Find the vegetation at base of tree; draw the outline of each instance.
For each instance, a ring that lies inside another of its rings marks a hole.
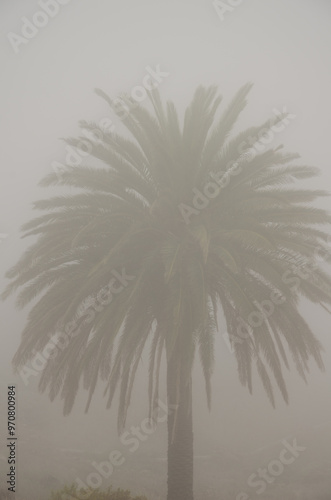
[[[102,492],[99,488],[95,489],[83,489],[77,490],[77,488],[74,484],[70,486],[66,486],[60,490],[52,493],[50,500],[147,500],[146,496],[132,496],[130,491],[119,488],[115,491],[111,486],[106,490]]]

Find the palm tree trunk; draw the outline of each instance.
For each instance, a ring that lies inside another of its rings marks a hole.
[[[168,360],[167,365],[167,393],[168,405],[170,410],[168,414],[168,493],[167,500],[193,500],[193,431],[192,408],[192,382],[191,378],[185,381],[182,371],[180,361],[176,360]],[[176,411],[173,409],[176,404],[178,404]]]

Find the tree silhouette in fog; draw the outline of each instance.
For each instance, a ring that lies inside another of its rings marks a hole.
[[[293,365],[304,379],[308,370],[308,361],[311,356],[322,370],[321,345],[298,309],[300,296],[325,306],[330,303],[330,276],[321,266],[316,246],[328,255],[326,226],[331,220],[327,212],[311,205],[324,191],[297,187],[297,183],[317,175],[318,169],[294,163],[299,155],[284,153],[281,147],[266,146],[261,150],[242,148],[270,126],[268,122],[233,135],[232,131],[245,105],[251,85],[247,84],[239,90],[232,101],[218,117],[221,100],[216,87],[198,88],[181,122],[172,101],[163,106],[157,90],[150,92],[148,104],[137,106],[122,120],[127,132],[122,135],[99,130],[101,138],[90,155],[96,163],[70,167],[60,176],[51,172],[41,182],[42,186],[58,185],[71,189],[64,194],[35,202],[35,208],[44,213],[23,226],[25,236],[38,236],[37,240],[7,274],[11,281],[3,295],[4,299],[18,288],[17,304],[20,308],[35,300],[13,362],[18,371],[49,343],[49,334],[66,330],[70,339],[67,347],[49,358],[40,378],[39,390],[48,392],[52,400],[59,394],[64,401],[64,413],[71,411],[81,380],[89,393],[87,409],[99,378],[105,381],[109,407],[118,388],[118,428],[123,430],[136,374],[144,351],[149,350],[149,377],[147,383],[151,416],[157,407],[161,363],[165,362],[168,405],[177,409],[168,414],[168,500],[193,500],[192,370],[195,356],[199,356],[205,379],[208,406],[211,401],[211,380],[214,362],[214,337],[227,331],[237,363],[240,381],[252,392],[252,371],[257,370],[270,401],[274,406],[274,387],[278,387],[284,400],[289,401],[283,371]],[[308,278],[298,278],[300,286],[293,286],[293,265],[301,272],[310,264]],[[91,318],[86,311],[87,300],[99,296],[99,308]],[[261,303],[266,299],[274,304],[274,311],[261,311]],[[97,127],[92,123],[82,122],[82,128],[90,132]],[[77,147],[82,137],[67,141]],[[112,102],[103,92],[99,92],[112,107]],[[274,123],[280,123],[285,116],[279,116]]]

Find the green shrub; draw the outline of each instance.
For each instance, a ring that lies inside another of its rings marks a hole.
[[[121,489],[113,490],[111,486],[105,491],[101,491],[99,488],[95,489],[89,489],[87,490],[83,489],[77,490],[77,488],[74,484],[70,486],[66,486],[62,489],[52,493],[51,500],[147,500],[146,496],[131,496],[130,490],[125,490]]]

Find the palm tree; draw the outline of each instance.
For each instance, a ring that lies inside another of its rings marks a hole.
[[[41,181],[42,186],[61,185],[78,190],[36,202],[34,207],[45,212],[23,226],[25,236],[38,235],[37,240],[7,274],[11,281],[3,294],[4,299],[18,288],[17,304],[20,308],[36,298],[13,361],[19,371],[36,351],[42,351],[49,341],[48,335],[73,325],[76,330],[67,348],[49,358],[40,378],[39,390],[47,391],[52,401],[59,393],[64,401],[64,414],[71,411],[81,380],[88,391],[88,408],[98,380],[105,380],[109,408],[118,387],[119,398],[118,419],[119,432],[124,428],[136,373],[145,349],[149,349],[148,395],[151,416],[157,405],[161,362],[165,359],[168,404],[177,408],[168,414],[168,500],[193,500],[193,482],[192,369],[195,355],[199,355],[206,383],[207,402],[210,408],[215,334],[219,331],[218,318],[223,317],[237,361],[240,380],[252,392],[252,370],[256,367],[270,401],[274,405],[273,377],[284,399],[289,400],[282,370],[291,366],[287,358],[290,353],[300,375],[305,378],[311,356],[322,370],[321,345],[298,310],[300,296],[324,306],[331,303],[331,278],[318,261],[315,250],[317,245],[327,253],[327,234],[322,226],[331,222],[328,212],[308,204],[326,192],[312,189],[290,189],[290,183],[317,175],[318,169],[292,163],[298,156],[270,147],[247,160],[248,151],[238,154],[243,144],[269,126],[268,122],[234,135],[232,130],[245,106],[251,84],[241,88],[221,115],[217,117],[221,100],[216,87],[198,87],[181,126],[174,103],[163,105],[156,90],[149,93],[150,110],[144,105],[136,106],[124,120],[127,135],[102,133],[102,140],[93,148],[92,155],[97,164],[68,168],[60,178],[52,172]],[[81,312],[87,299],[94,297],[114,276],[114,272],[127,276],[127,282],[113,300],[105,300],[94,318],[81,321]],[[284,302],[258,326],[248,326],[250,335],[238,341],[238,317],[244,321],[269,294],[278,294]],[[295,264],[299,269],[312,262],[310,276],[295,289],[284,275]],[[215,196],[206,185],[214,179],[221,179],[219,192]],[[94,123],[81,122],[83,129],[90,131],[98,127]],[[82,138],[67,141],[76,147]],[[97,91],[111,104],[111,100],[102,92]],[[279,115],[275,124],[285,118]]]

